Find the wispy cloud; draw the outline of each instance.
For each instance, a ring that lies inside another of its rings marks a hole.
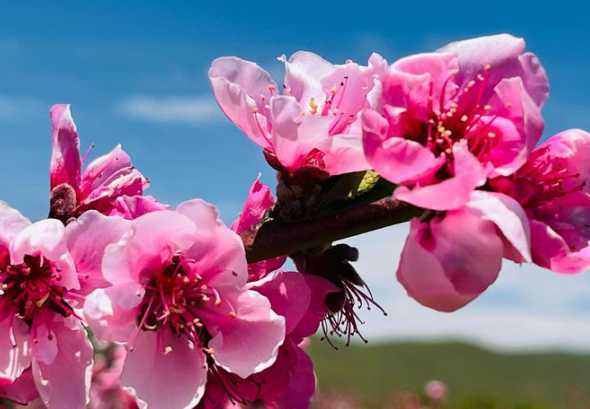
[[[408,230],[406,226],[397,226],[348,240],[349,244],[358,246],[361,256],[357,268],[372,289],[376,298],[389,314],[384,316],[374,309],[361,314],[366,323],[363,333],[371,340],[404,339],[460,338],[472,340],[497,349],[553,348],[575,350],[590,350],[590,322],[584,308],[579,302],[580,298],[590,296],[590,277],[585,275],[561,276],[530,265],[519,266],[506,261],[500,277],[482,296],[460,311],[450,314],[436,312],[421,306],[407,295],[395,278],[395,272],[399,255]]]
[[[216,122],[223,118],[223,114],[213,98],[209,96],[184,97],[176,96],[165,97],[145,96],[128,97],[116,105],[117,112],[128,117],[143,121],[155,123],[176,123],[194,125],[201,125]]]
[[[49,109],[49,105],[37,99],[28,97],[0,95],[0,121],[9,122],[16,122],[36,118],[46,120]]]

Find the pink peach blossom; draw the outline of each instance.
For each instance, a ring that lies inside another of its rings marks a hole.
[[[522,165],[541,135],[543,128],[541,108],[548,95],[548,82],[544,71],[537,58],[532,53],[526,53],[524,40],[503,34],[453,43],[436,52],[405,57],[392,64],[380,77],[380,81],[368,97],[372,108],[365,109],[362,116],[364,149],[368,162],[380,175],[399,186],[394,193],[395,198],[423,208],[438,210],[459,209],[467,202],[473,190],[484,185],[488,178],[510,175]]]
[[[341,65],[333,65],[317,55],[309,52],[299,51],[288,59],[281,57],[285,65],[284,93],[280,95],[276,84],[268,73],[252,62],[233,57],[222,57],[215,60],[208,73],[216,99],[224,113],[251,139],[263,149],[270,163],[282,170],[292,172],[305,167],[314,167],[333,175],[368,169],[368,165],[363,155],[359,114],[366,104],[366,96],[373,87],[373,75],[386,65],[381,57],[375,54],[370,57],[368,66],[360,66],[352,62]]]
[[[439,311],[449,312],[459,309],[477,297],[495,281],[501,268],[503,256],[519,262],[530,261],[530,232],[526,215],[518,203],[510,197],[500,193],[477,191],[471,194],[471,198],[463,208],[446,212],[444,215],[434,215],[428,220],[413,219],[411,223],[410,232],[402,252],[397,272],[397,278],[411,297],[426,306]]]
[[[127,344],[129,351],[121,375],[121,382],[137,399],[140,408],[161,409],[191,409],[200,402],[205,392],[208,375],[222,370],[243,378],[262,371],[274,363],[285,335],[284,319],[273,312],[268,299],[257,292],[246,288],[248,273],[243,245],[238,235],[223,225],[214,207],[200,200],[192,200],[179,205],[176,209],[151,212],[130,221],[130,229],[121,239],[107,246],[102,263],[102,276],[110,283],[109,287],[91,292],[85,303],[85,316],[98,339]]]
[[[121,209],[121,200],[128,196],[134,197],[143,195],[143,190],[149,186],[147,179],[132,165],[131,160],[127,153],[118,145],[110,153],[93,160],[82,173],[82,159],[80,155],[80,142],[76,126],[72,118],[69,105],[54,105],[51,109],[50,114],[52,126],[52,151],[50,169],[51,203],[50,217],[54,217],[66,222],[71,218],[77,217],[85,211],[92,209],[97,210],[105,214],[120,214],[124,216],[130,216],[125,208]],[[143,206],[160,206],[153,198],[145,197]]]
[[[4,395],[17,400],[26,400],[35,397],[30,387],[32,378],[38,394],[49,409],[67,408],[82,409],[88,402],[93,350],[75,309],[79,305],[81,280],[75,265],[75,259],[68,250],[66,229],[60,221],[53,219],[43,220],[32,224],[17,211],[0,202],[0,325],[3,335],[0,347],[0,385]]]
[[[532,260],[538,265],[560,273],[575,273],[587,270],[590,265],[590,134],[582,130],[572,129],[553,136],[534,150],[526,164],[510,177],[495,179],[491,184],[495,189],[513,197],[524,207],[531,227]]]

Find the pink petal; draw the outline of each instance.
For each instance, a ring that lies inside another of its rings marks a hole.
[[[239,236],[223,224],[215,207],[204,201],[196,199],[181,203],[177,208],[177,212],[184,215],[192,221],[196,227],[196,233],[192,241],[190,248],[186,249],[186,255],[194,259],[194,267],[207,283],[209,285],[217,288],[222,287],[238,288],[244,286],[248,277],[246,258],[243,243]]]
[[[455,94],[457,87],[454,77],[459,69],[457,58],[453,53],[424,53],[405,57],[393,63],[384,83],[385,91],[389,94],[395,92],[394,84],[399,82],[399,86],[405,93],[396,98],[404,98],[404,103],[397,106],[406,106],[412,110],[424,108],[431,105],[436,109],[440,109],[439,102],[443,91],[447,97]],[[395,99],[388,99],[389,103],[395,104]]]
[[[326,95],[322,84],[322,80],[334,72],[336,67],[318,55],[307,51],[298,51],[287,60],[283,57],[281,60],[285,63],[285,74],[284,83],[287,88],[288,94],[294,96],[296,100],[306,104],[313,98],[319,103],[324,101]]]
[[[113,215],[120,216],[128,220],[132,220],[150,212],[161,210],[168,210],[170,206],[158,202],[154,197],[138,195],[128,196],[126,195],[117,197],[115,201],[112,205],[112,209],[109,215]]]
[[[533,101],[524,88],[524,85],[521,78],[502,79],[494,89],[494,95],[490,101],[490,105],[496,108],[493,113],[508,119],[515,123],[524,140],[529,151],[536,145],[543,132],[544,124],[540,109]]]
[[[309,356],[300,348],[289,343],[290,346],[285,349],[289,355],[288,358],[289,364],[287,368],[278,366],[277,370],[288,370],[289,374],[289,382],[286,389],[282,391],[281,395],[274,399],[279,409],[306,409],[310,407],[311,400],[316,391],[316,378],[313,363]]]
[[[305,161],[309,154],[314,150],[326,152],[331,143],[329,135],[329,130],[332,120],[329,116],[304,115],[302,107],[295,98],[288,96],[276,96],[271,99],[272,140],[273,152],[282,165],[290,170],[294,170],[307,165]]]
[[[298,325],[290,332],[289,337],[295,342],[300,342],[304,338],[314,335],[317,331],[321,322],[326,316],[329,311],[326,304],[326,298],[328,294],[341,292],[341,289],[328,280],[318,276],[307,274],[303,274],[307,285],[310,289],[310,302],[304,317],[300,320]]]
[[[283,342],[285,335],[285,319],[272,311],[270,303],[267,298],[254,291],[244,291],[237,293],[224,295],[233,308],[235,317],[211,310],[202,317],[208,329],[213,331],[213,337],[209,343],[209,347],[213,348],[216,363],[226,370],[243,378],[268,368],[276,359],[279,347]]]
[[[81,161],[80,156],[80,143],[76,128],[72,118],[69,105],[53,105],[50,111],[50,115],[52,126],[52,149],[50,171],[50,179],[51,189],[65,182],[77,190],[80,182]]]
[[[31,224],[31,222],[21,214],[21,213],[4,202],[0,201],[0,246],[4,247],[8,247],[10,243],[18,233]]]
[[[68,249],[73,259],[80,277],[83,292],[87,293],[94,289],[108,285],[102,274],[102,262],[106,247],[110,244],[115,243],[121,239],[123,235],[131,231],[131,223],[119,217],[107,217],[96,211],[92,210],[82,214],[79,218],[67,225],[65,232]]]
[[[473,79],[479,74],[483,73],[486,65],[490,65],[488,82],[493,86],[504,78],[518,77],[522,78],[526,90],[537,106],[541,107],[548,96],[549,86],[546,74],[537,57],[530,53],[525,53],[525,42],[522,38],[518,38],[508,34],[500,34],[498,35],[486,36],[455,42],[444,47],[439,51],[455,53],[458,57],[460,66],[460,72],[458,79],[463,82]]]
[[[82,176],[81,185],[80,189],[82,200],[89,202],[94,201],[106,196],[120,195],[125,194],[130,195],[137,194],[141,194],[143,189],[148,186],[147,180],[142,176],[140,172],[133,168],[129,155],[122,149],[121,145],[117,145],[111,152],[96,159],[88,165]]]
[[[303,274],[296,272],[277,272],[276,274],[270,275],[259,281],[250,284],[249,288],[256,291],[266,297],[269,301],[274,312],[285,318],[286,328],[286,333],[289,334],[300,322],[305,315],[310,305],[311,297],[311,291],[307,284]]]
[[[487,116],[482,116],[480,122],[483,126],[476,126],[471,129],[465,137],[476,145],[482,140],[489,139],[492,134],[495,144],[487,154],[479,155],[480,161],[484,164],[489,163],[493,166],[493,170],[488,177],[503,176],[509,176],[519,169],[526,161],[529,153],[528,144],[524,134],[520,132],[515,123],[507,118]]]
[[[141,331],[134,342],[134,350],[128,354],[121,377],[121,382],[138,400],[140,408],[159,409],[192,409],[198,404],[205,392],[205,386],[207,378],[207,364],[204,355],[201,350],[186,338],[177,336],[167,329],[159,331]]]
[[[317,102],[322,102],[322,100],[334,90],[338,98],[336,105],[339,113],[350,115],[355,115],[366,106],[366,98],[373,86],[374,81],[373,77],[375,70],[373,66],[366,67],[360,66],[353,62],[349,62],[343,65],[337,65],[327,76],[319,78],[325,96]]]
[[[28,369],[13,383],[0,382],[0,397],[5,398],[24,405],[38,398],[38,393],[33,378],[31,369]]]
[[[253,62],[243,60],[236,57],[222,57],[213,61],[209,73],[209,77],[217,102],[228,118],[256,143],[263,148],[269,148],[267,120],[268,110],[266,106],[271,97],[276,91],[276,85],[269,74]]]
[[[189,250],[195,239],[197,228],[191,220],[178,212],[164,210],[145,214],[133,221],[133,236],[125,238],[117,243],[107,246],[102,266],[104,278],[113,284],[137,281],[141,272],[150,271],[161,267],[162,263],[166,262],[178,251]]]
[[[115,285],[104,289],[98,289],[89,294],[85,300],[84,309],[84,316],[88,324],[97,338],[104,341],[126,342],[130,339],[132,334],[137,328],[137,319],[138,313],[137,308],[143,299],[145,291],[138,283],[131,283]]]
[[[410,296],[422,304],[435,310],[449,312],[459,309],[474,299],[496,280],[501,267],[503,248],[502,239],[497,235],[495,225],[466,210],[460,210],[447,213],[442,219],[436,219],[424,224],[415,218],[411,224],[411,229],[402,253],[397,273],[398,279]]]
[[[389,136],[389,124],[386,119],[374,110],[366,109],[363,113],[362,119],[363,123],[363,141],[365,154],[369,163],[381,176],[394,183],[401,183],[414,180],[439,168],[443,162],[435,157],[431,151],[416,142],[396,136]]]
[[[472,192],[471,198],[466,207],[480,212],[483,218],[492,222],[499,228],[505,238],[518,254],[521,261],[531,262],[530,228],[526,214],[520,205],[515,200],[508,196],[501,193],[478,191]]]
[[[398,187],[394,193],[394,197],[399,200],[427,209],[438,210],[451,210],[461,208],[468,201],[473,190],[486,182],[486,172],[477,159],[468,150],[465,143],[456,143],[453,145],[454,165],[455,175],[439,183],[423,186],[416,186],[411,190],[404,186]]]
[[[16,317],[16,312],[9,308],[5,308],[1,311],[0,332],[3,336],[0,339],[0,351],[2,351],[0,355],[0,381],[11,383],[18,379],[30,365],[31,361],[30,345],[28,341],[28,336],[29,328],[24,322]]]
[[[325,170],[331,175],[336,175],[367,170],[371,168],[364,154],[363,147],[362,131],[360,130],[350,131],[346,134],[333,135],[331,139],[331,145],[324,158],[325,166]],[[360,118],[352,125],[360,128]]]
[[[580,129],[570,129],[561,132],[549,138],[536,149],[548,149],[550,157],[564,159],[566,163],[563,163],[571,173],[578,173],[579,176],[575,182],[577,184],[585,180],[590,177],[590,133]]]
[[[83,408],[88,403],[93,361],[93,349],[80,322],[75,317],[54,320],[51,325],[51,332],[55,338],[57,346],[57,354],[54,360],[50,363],[35,359],[32,366],[34,379],[41,398],[48,409],[77,408]],[[36,350],[41,344],[35,344],[33,354],[37,356]]]

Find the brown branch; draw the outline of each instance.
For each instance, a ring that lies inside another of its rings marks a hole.
[[[390,198],[386,198],[369,204],[365,204],[341,211],[335,214],[322,217],[314,220],[292,223],[283,223],[273,220],[269,221],[262,225],[255,237],[246,235],[242,237],[245,245],[248,262],[255,262],[283,255],[290,255],[302,250],[319,246],[349,237],[408,221],[421,214],[422,210],[399,202]]]

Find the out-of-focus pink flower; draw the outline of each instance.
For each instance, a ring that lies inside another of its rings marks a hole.
[[[503,257],[509,258],[517,262],[530,261],[530,232],[526,215],[518,203],[507,195],[491,192],[475,191],[465,206],[461,209],[449,211],[442,215],[436,215],[429,220],[414,219],[411,223],[410,232],[401,255],[397,273],[397,277],[410,296],[425,306],[441,311],[450,312],[458,309],[474,299],[495,281],[500,271]]]
[[[127,344],[129,351],[121,375],[121,382],[137,398],[140,407],[154,409],[191,409],[199,403],[204,394],[208,373],[226,371],[243,378],[262,371],[274,363],[285,335],[285,320],[273,312],[267,298],[255,291],[246,288],[248,273],[243,245],[238,235],[222,224],[214,207],[200,200],[192,200],[179,205],[175,211],[167,210],[151,212],[129,222],[130,228],[122,239],[107,246],[102,263],[102,276],[110,283],[109,287],[97,290],[88,296],[84,309],[87,320],[97,338]]]
[[[333,65],[316,54],[301,51],[288,58],[280,58],[285,64],[284,94],[278,93],[276,84],[268,73],[252,62],[233,57],[222,57],[215,60],[210,68],[209,75],[215,96],[222,110],[247,136],[264,149],[267,158],[273,166],[291,172],[307,167],[317,168],[331,175],[335,175],[368,169],[362,150],[361,132],[359,113],[366,105],[366,97],[374,84],[373,75],[386,66],[383,59],[375,54],[370,57],[368,66],[360,66],[352,61],[342,65]]]
[[[135,399],[126,391],[121,387],[120,378],[127,352],[124,347],[116,344],[111,344],[108,349],[101,354],[95,363],[93,370],[90,404],[87,409],[139,409]]]
[[[504,34],[453,43],[434,53],[420,54],[402,58],[394,63],[381,75],[380,83],[369,96],[371,108],[364,110],[362,117],[364,150],[368,161],[379,174],[399,186],[394,193],[395,198],[423,208],[438,210],[452,210],[461,208],[469,199],[473,190],[484,185],[488,178],[510,175],[522,165],[541,135],[544,123],[541,114],[541,108],[548,95],[548,82],[544,70],[535,55],[525,52],[525,42],[521,39]]]
[[[51,109],[50,114],[52,126],[52,151],[50,169],[51,202],[50,217],[56,218],[66,222],[71,218],[77,217],[85,211],[93,209],[105,214],[120,214],[128,217],[130,213],[120,209],[123,204],[119,201],[128,196],[134,197],[143,194],[143,190],[150,185],[147,180],[132,164],[130,158],[120,145],[116,146],[111,152],[94,160],[82,171],[82,159],[80,155],[80,142],[76,127],[71,114],[69,105],[54,105]],[[145,197],[141,206],[144,209],[151,206],[161,207],[153,198]]]
[[[524,207],[530,222],[531,232],[532,258],[536,264],[560,273],[575,273],[588,269],[590,264],[590,134],[581,130],[574,129],[562,132],[552,137],[533,151],[526,164],[510,177],[496,179],[491,183],[494,188],[513,197]]]
[[[234,222],[232,228],[236,233],[243,237],[248,236],[255,236],[267,213],[276,204],[271,189],[257,178],[251,187],[245,203],[242,212]],[[249,281],[255,281],[260,279],[270,272],[277,270],[284,264],[287,256],[281,256],[274,258],[265,260],[255,263],[248,264]]]
[[[447,386],[443,382],[436,380],[431,380],[425,385],[424,392],[428,398],[434,401],[440,401],[445,399],[447,394]]]
[[[68,250],[66,229],[60,221],[53,219],[43,220],[32,224],[17,211],[0,202],[0,324],[2,336],[0,340],[0,388],[9,397],[17,400],[33,398],[30,377],[34,381],[38,394],[49,409],[66,408],[82,409],[88,403],[93,350],[75,310],[79,303],[82,278],[78,275],[74,258]]]

